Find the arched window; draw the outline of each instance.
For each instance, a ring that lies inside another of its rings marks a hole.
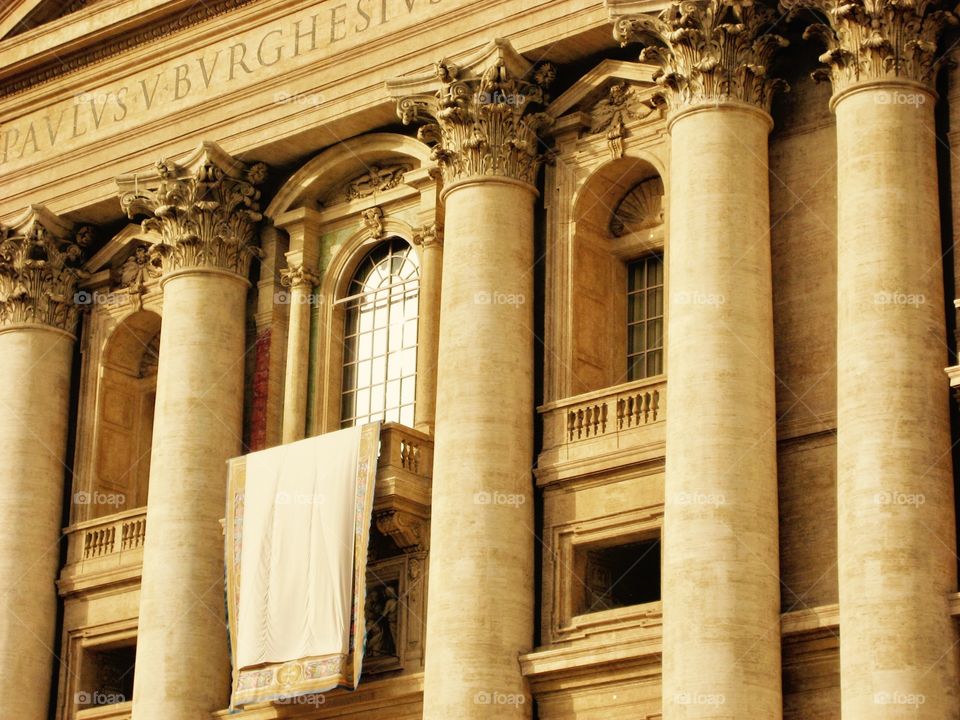
[[[347,427],[378,420],[401,423],[412,427],[414,423],[419,286],[419,268],[416,256],[409,244],[400,238],[392,238],[376,246],[361,262],[351,283],[346,301],[341,407],[341,426]]]

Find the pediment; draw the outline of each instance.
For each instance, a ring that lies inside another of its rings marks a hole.
[[[131,223],[127,225],[118,233],[108,240],[100,250],[87,260],[84,266],[84,270],[92,275],[105,271],[116,272],[135,251],[138,246],[151,246],[159,243],[162,239],[158,233],[144,231],[140,225]]]
[[[648,116],[654,112],[654,98],[658,88],[653,75],[659,70],[656,66],[635,62],[608,59],[603,61],[586,73],[547,107],[546,112],[556,119],[580,113],[582,122],[596,132],[604,130],[613,111],[621,107],[624,122]]]

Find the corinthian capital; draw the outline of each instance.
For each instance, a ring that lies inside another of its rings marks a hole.
[[[117,179],[122,206],[130,219],[140,214],[149,216],[142,223],[144,230],[159,232],[163,239],[158,247],[162,258],[163,272],[192,268],[211,268],[230,271],[246,278],[251,258],[258,255],[256,226],[261,217],[259,184],[265,179],[266,165],[259,163],[248,167],[212,143],[203,143],[192,156],[181,164],[160,160],[151,172],[121,176]]]
[[[804,39],[814,38],[823,43],[827,49],[818,59],[828,67],[814,73],[815,79],[832,79],[835,94],[859,83],[899,79],[922,83],[932,88],[937,70],[944,58],[936,55],[938,37],[945,26],[957,24],[957,16],[939,0],[781,0],[781,6],[793,14],[805,9],[814,11],[827,21],[810,24],[804,32]]]
[[[638,3],[608,0],[607,4],[615,22],[614,37],[623,46],[635,40],[645,45],[639,61],[657,63],[661,68],[655,76],[670,110],[675,111],[690,107],[731,103],[747,103],[768,111],[774,92],[785,85],[783,81],[769,76],[769,65],[776,51],[788,44],[784,38],[769,31],[777,19],[772,8],[752,0],[674,0],[658,15],[628,12]]]
[[[442,168],[445,182],[488,176],[499,176],[534,184],[541,159],[536,132],[549,122],[547,114],[532,111],[546,102],[544,90],[556,75],[552,66],[545,64],[536,69],[513,49],[508,41],[497,39],[490,43],[481,53],[459,65],[443,60],[437,63],[432,74],[424,77],[391,81],[386,85],[398,102],[398,113],[404,124],[426,120],[427,124],[420,129],[418,137],[433,146],[434,158]]]
[[[0,328],[23,323],[43,324],[72,333],[75,329],[79,310],[76,293],[77,282],[84,274],[80,267],[84,250],[91,238],[92,232],[88,226],[75,231],[73,224],[57,216],[41,206],[31,206],[25,215],[8,227],[0,225]]]
[[[416,245],[420,245],[426,248],[437,246],[442,247],[443,241],[443,236],[442,229],[438,227],[436,223],[430,223],[422,226],[414,230],[412,237],[412,242]]]

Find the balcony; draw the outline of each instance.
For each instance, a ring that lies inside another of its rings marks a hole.
[[[665,445],[666,383],[664,376],[657,376],[571,397],[542,406],[538,409],[543,419],[543,449],[539,458],[537,476],[539,485],[544,486],[578,476],[600,472],[629,464],[663,459]]]
[[[142,507],[74,524],[65,530],[67,537],[67,560],[60,577],[60,591],[62,595],[69,595],[96,586],[139,579],[146,533],[146,508]]]

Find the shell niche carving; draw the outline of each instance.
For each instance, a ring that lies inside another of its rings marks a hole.
[[[621,237],[636,231],[656,226],[663,222],[663,194],[664,190],[662,181],[658,176],[640,182],[631,188],[615,208],[610,223],[610,231],[614,237]]]

